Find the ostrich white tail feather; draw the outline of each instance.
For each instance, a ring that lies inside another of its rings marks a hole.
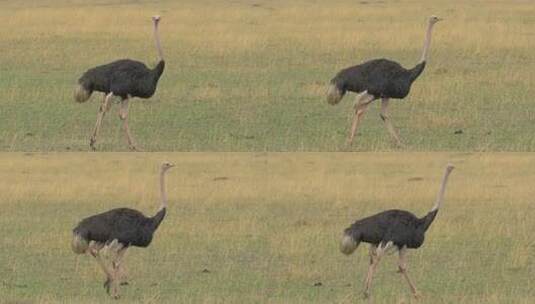
[[[86,89],[81,85],[78,85],[75,90],[74,95],[75,102],[82,103],[86,101],[90,98],[91,94],[91,92]]]
[[[74,253],[79,254],[84,254],[87,250],[89,246],[89,242],[80,235],[81,234],[74,233],[71,245],[71,247]]]
[[[340,243],[340,250],[343,254],[348,255],[352,254],[355,251],[359,244],[360,243],[356,242],[352,236],[345,233],[344,234]]]
[[[328,88],[327,91],[327,102],[332,105],[334,105],[338,104],[341,100],[343,96],[343,93],[338,88],[335,84],[331,83]]]

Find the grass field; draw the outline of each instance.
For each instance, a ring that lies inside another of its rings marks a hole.
[[[284,1],[214,1],[131,1],[117,0],[81,1],[8,1],[0,1],[0,48],[3,52],[0,56],[0,151],[71,151],[86,150],[101,96],[93,96],[91,102],[81,105],[73,102],[72,93],[77,79],[88,68],[125,57],[141,60],[151,65],[155,63],[156,53],[152,37],[150,15],[162,14],[161,33],[167,66],[155,96],[148,101],[133,101],[130,114],[131,128],[141,147],[149,151],[343,151],[354,96],[349,96],[337,107],[328,106],[324,96],[326,85],[338,70],[371,58],[385,57],[394,59],[411,68],[420,56],[427,16],[436,14],[446,19],[435,28],[428,66],[407,99],[391,106],[392,121],[411,151],[535,151],[535,111],[533,106],[535,65],[535,6],[529,1]],[[378,116],[378,105],[373,105],[365,118],[357,142],[352,149],[360,151],[382,151],[395,150]],[[115,110],[105,121],[100,139],[99,150],[118,151],[127,149]]]
[[[75,256],[70,249],[71,230],[81,218],[118,206],[129,206],[151,215],[158,206],[158,165],[164,159],[178,164],[168,175],[170,210],[149,249],[131,249],[126,258],[131,284],[122,289],[122,303],[359,303],[368,260],[366,245],[358,249],[353,256],[347,257],[338,252],[338,243],[342,230],[358,218],[391,208],[403,208],[422,216],[431,208],[445,164],[451,160],[457,167],[451,177],[444,207],[428,232],[425,245],[409,254],[409,271],[423,295],[422,303],[532,303],[535,292],[533,277],[535,273],[533,203],[534,156],[518,154],[441,154],[415,153],[399,154],[299,153],[283,154],[249,153],[183,154],[146,153],[54,154],[0,154],[0,179],[9,182],[0,183],[0,232],[0,282],[1,303],[111,303],[102,288],[103,274],[90,256]],[[379,266],[373,289],[376,303],[413,303],[407,285],[396,272],[397,256],[387,256]]]

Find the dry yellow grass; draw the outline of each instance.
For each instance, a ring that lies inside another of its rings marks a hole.
[[[409,256],[410,272],[424,295],[423,303],[529,303],[534,295],[533,276],[535,272],[533,204],[534,156],[529,154],[387,153],[374,154],[292,153],[287,154],[243,153],[183,153],[16,154],[4,153],[0,157],[0,206],[2,213],[0,220],[0,271],[3,275],[0,291],[4,300],[27,301],[33,303],[102,303],[108,301],[101,286],[102,276],[94,261],[85,256],[76,257],[70,251],[71,228],[83,217],[118,206],[128,206],[152,215],[158,206],[157,170],[161,160],[170,160],[178,165],[168,175],[170,210],[149,249],[132,249],[126,261],[132,284],[122,289],[125,302],[149,303],[347,303],[359,301],[362,281],[367,265],[366,248],[359,248],[353,256],[347,258],[338,252],[338,241],[342,230],[358,218],[391,208],[402,208],[422,216],[432,205],[445,164],[452,161],[458,168],[452,173],[444,207],[428,233],[425,245]],[[395,273],[395,257],[387,257],[382,263],[373,289],[377,303],[406,303],[411,300],[405,284]]]
[[[71,102],[73,85],[80,74],[89,67],[127,57],[152,63],[156,57],[151,35],[149,15],[162,14],[161,34],[167,66],[157,93],[149,102],[132,105],[131,126],[140,143],[149,151],[230,151],[249,151],[342,150],[347,127],[352,96],[335,108],[325,105],[325,85],[339,69],[373,58],[388,57],[410,68],[420,56],[427,15],[436,14],[446,19],[435,28],[429,64],[407,99],[392,106],[392,118],[411,150],[532,151],[535,147],[532,103],[535,62],[532,51],[535,47],[533,36],[535,8],[530,1],[316,1],[167,1],[149,2],[108,0],[95,2],[58,0],[36,2],[2,1],[0,8],[2,48],[0,84],[3,94],[0,117],[0,150],[86,150],[88,135],[95,121],[96,104],[79,105]],[[355,150],[394,150],[373,106],[363,125],[361,138]],[[101,149],[115,151],[126,148],[120,132],[111,132],[110,127],[119,124],[114,116],[104,127]],[[453,134],[458,129],[464,130],[463,136]]]

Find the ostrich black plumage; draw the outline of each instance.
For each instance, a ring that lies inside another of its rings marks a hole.
[[[147,217],[137,210],[126,208],[119,208],[85,218],[73,230],[72,250],[77,254],[81,254],[90,253],[97,261],[106,275],[107,279],[104,286],[109,294],[115,298],[119,298],[118,291],[118,287],[120,276],[122,260],[126,251],[130,246],[143,247],[149,246],[153,238],[154,233],[166,215],[167,203],[167,198],[165,186],[165,172],[175,165],[165,162],[161,165],[160,176],[161,207],[153,217]],[[111,269],[106,264],[99,253],[103,247],[111,251],[112,257]]]
[[[428,214],[421,218],[419,218],[407,211],[401,210],[389,210],[361,219],[357,221],[344,231],[340,246],[341,252],[348,255],[354,252],[358,246],[360,242],[370,243],[370,263],[368,273],[365,282],[365,287],[364,294],[366,298],[370,295],[370,290],[373,274],[382,256],[390,249],[395,249],[399,250],[399,272],[405,277],[414,296],[418,297],[417,289],[407,274],[406,257],[407,249],[414,249],[418,248],[423,244],[425,233],[434,220],[443,201],[448,177],[451,172],[454,168],[450,163],[446,168],[436,202],[434,206]]]
[[[103,92],[105,95],[99,110],[95,127],[90,140],[90,147],[94,150],[101,123],[106,113],[111,107],[111,97],[116,96],[121,98],[121,109],[118,115],[122,121],[130,149],[137,150],[136,144],[130,132],[127,119],[128,115],[129,99],[133,97],[146,98],[150,98],[155,93],[159,79],[163,72],[165,67],[158,31],[158,25],[160,20],[160,16],[153,16],[155,42],[159,57],[159,62],[153,69],[149,69],[144,63],[129,59],[118,60],[111,63],[95,67],[90,69],[83,74],[78,81],[79,84],[75,91],[75,100],[80,103],[88,100],[93,91]]]
[[[408,94],[412,84],[424,70],[426,64],[428,52],[431,40],[431,35],[434,24],[442,19],[432,15],[429,19],[422,55],[418,64],[411,69],[405,69],[399,63],[386,59],[377,59],[368,61],[364,63],[341,70],[331,81],[327,93],[327,102],[334,105],[340,102],[343,97],[348,91],[358,93],[355,104],[355,111],[352,123],[350,134],[347,141],[348,146],[352,144],[359,124],[369,104],[375,100],[381,98],[381,112],[380,116],[384,123],[388,131],[395,141],[398,146],[403,146],[396,131],[392,125],[388,113],[388,107],[390,98],[400,99],[405,98]]]

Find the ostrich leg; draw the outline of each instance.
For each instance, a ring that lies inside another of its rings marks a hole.
[[[118,250],[114,259],[112,262],[112,264],[115,274],[116,278],[119,280],[120,285],[128,285],[127,277],[126,272],[124,268],[124,264],[122,263],[127,249],[127,247],[123,247]]]
[[[100,128],[100,126],[104,117],[106,112],[110,109],[111,105],[110,101],[113,96],[113,93],[110,93],[105,96],[101,105],[98,112],[97,117],[96,124],[92,135],[90,138],[90,146],[92,150],[96,150],[95,145],[96,141]]]
[[[134,151],[139,151],[132,137],[131,133],[129,129],[128,122],[127,117],[128,119],[129,99],[130,98],[127,98],[121,101],[121,107],[119,115],[121,119],[122,121],[123,119],[123,125],[127,138],[129,146],[130,149]]]
[[[398,263],[399,270],[398,272],[402,274],[405,278],[407,282],[408,283],[412,293],[415,298],[419,298],[419,294],[415,286],[409,277],[407,271],[406,255],[407,251],[406,246],[399,251],[399,265]]]
[[[99,250],[103,247],[98,245],[92,241],[89,246],[89,250],[90,254],[94,257],[102,269],[105,274],[107,278],[104,285],[108,294],[110,294],[113,298],[118,299],[119,297],[114,275],[108,268],[100,255]],[[111,288],[111,294],[110,291],[110,286]]]
[[[357,131],[358,126],[366,110],[368,105],[375,99],[373,95],[369,95],[365,90],[362,94],[357,95],[356,99],[355,108],[355,112],[352,123],[350,136],[347,141],[347,146],[351,146]]]
[[[389,118],[388,111],[389,99],[387,98],[382,98],[381,109],[381,111],[380,116],[384,123],[388,131],[393,138],[395,140],[398,147],[402,147],[403,145],[399,138],[397,133],[392,125],[390,121],[390,116]]]
[[[378,262],[376,256],[377,256],[376,252],[377,246],[373,245],[370,245],[369,253],[370,259],[369,267],[365,281],[365,284],[364,297],[367,298],[369,297],[369,289],[371,286],[371,279],[377,263]]]
[[[380,244],[377,247],[373,245],[370,248],[370,264],[365,282],[365,286],[364,295],[365,299],[370,297],[370,291],[373,275],[380,260],[385,253],[393,244],[391,241],[384,245]]]

